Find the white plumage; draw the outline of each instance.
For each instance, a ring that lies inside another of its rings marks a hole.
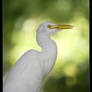
[[[25,53],[24,54],[17,62],[12,68],[8,74],[8,75],[4,84],[3,88],[3,92],[40,92],[40,90],[42,83],[43,78],[51,71],[53,66],[54,66],[56,60],[57,54],[57,48],[56,43],[52,40],[50,39],[50,35],[56,32],[57,32],[57,28],[53,27],[54,28],[48,28],[48,25],[52,26],[56,24],[48,23],[50,22],[46,22],[44,23],[43,23],[38,27],[37,32],[36,39],[37,37],[37,42],[42,49],[42,51],[41,52],[34,50],[30,50]]]

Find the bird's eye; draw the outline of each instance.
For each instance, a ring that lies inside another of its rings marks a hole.
[[[52,26],[50,25],[48,25],[48,28],[52,29]]]

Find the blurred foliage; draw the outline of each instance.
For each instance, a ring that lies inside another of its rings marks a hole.
[[[58,48],[58,55],[56,63],[51,73],[43,83],[43,92],[74,92],[72,91],[79,92],[88,92],[89,90],[89,0],[3,0],[3,71],[4,81],[8,72],[22,54],[26,51],[30,49],[33,49],[40,50],[40,47],[37,45],[35,36],[36,34],[36,30],[40,23],[47,21],[51,21],[55,23],[62,24],[71,24],[75,27],[71,30],[66,30],[57,33],[50,37],[56,41]]]

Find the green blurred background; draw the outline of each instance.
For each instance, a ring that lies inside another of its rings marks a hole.
[[[64,30],[55,34],[50,37],[55,40],[57,44],[58,50],[58,54],[56,63],[52,71],[46,79],[44,80],[42,88],[43,92],[88,92],[89,90],[89,0],[3,0],[3,81],[4,81],[7,75],[7,74],[11,68],[16,62],[23,53],[30,49],[32,49],[41,50],[39,46],[37,45],[36,40],[36,30],[39,25],[43,22],[50,21],[54,23],[61,24],[70,24],[74,26],[74,28],[72,29]]]

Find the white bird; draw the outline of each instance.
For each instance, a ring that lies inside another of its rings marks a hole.
[[[42,49],[42,51],[40,52],[32,49],[28,51],[22,56],[20,58],[12,68],[8,74],[8,75],[5,82],[3,86],[3,92],[40,92],[41,87],[42,83],[42,81],[47,74],[51,71],[55,63],[57,55],[57,47],[55,42],[51,39],[50,40],[50,35],[55,33],[62,29],[68,29],[73,27],[70,25],[58,25],[48,22],[44,22],[46,23],[43,23],[38,27],[37,32],[36,39],[37,37],[37,42]]]

